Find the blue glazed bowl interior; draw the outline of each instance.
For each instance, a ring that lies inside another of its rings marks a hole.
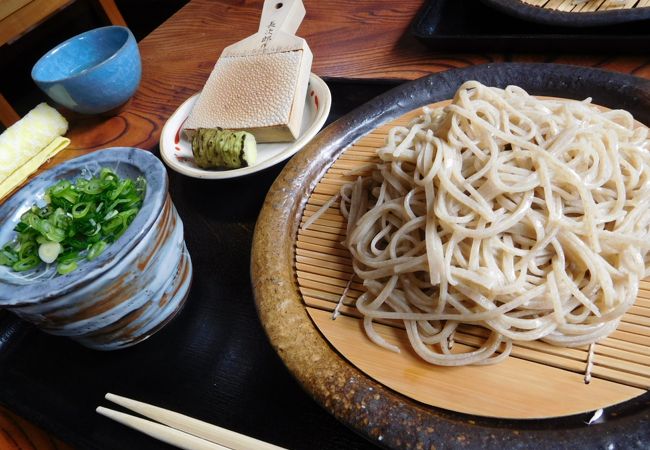
[[[160,213],[167,194],[168,184],[166,170],[160,160],[148,151],[127,147],[117,147],[99,151],[73,159],[59,165],[35,178],[0,206],[0,246],[14,238],[16,234],[14,228],[23,213],[35,203],[40,206],[45,206],[44,193],[47,188],[62,179],[74,180],[87,173],[96,174],[103,167],[112,168],[120,176],[134,179],[138,176],[144,176],[147,184],[143,205],[133,221],[117,241],[109,245],[103,253],[93,261],[82,261],[77,269],[65,275],[47,276],[38,276],[43,270],[42,266],[24,274],[14,272],[8,266],[0,266],[0,307],[20,303],[39,301],[60,295],[88,282],[107,270],[134,247],[151,227]]]
[[[118,52],[126,43],[129,37],[129,31],[121,27],[106,27],[87,32],[67,40],[50,51],[39,60],[32,73],[33,78],[38,81],[51,82],[80,74],[106,61]]]
[[[141,79],[141,62],[137,42],[128,28],[120,26],[109,26],[91,30],[69,39],[55,47],[40,58],[32,69],[32,78],[39,88],[53,100],[64,107],[83,114],[96,114],[109,111],[124,104],[136,91]]]

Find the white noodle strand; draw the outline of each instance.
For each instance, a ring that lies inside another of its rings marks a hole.
[[[604,111],[586,101],[535,98],[519,87],[491,88],[471,80],[459,88],[452,103],[443,110],[427,109],[407,127],[393,127],[378,154],[381,162],[371,167],[364,166],[365,175],[341,188],[341,211],[348,221],[345,244],[353,255],[353,268],[367,290],[355,303],[364,318],[364,330],[375,343],[396,352],[400,348],[384,340],[374,328],[375,321],[402,320],[413,350],[429,363],[443,365],[490,364],[507,358],[514,340],[541,340],[555,345],[576,346],[591,344],[611,334],[636,297],[640,281],[650,270],[650,142],[647,128],[638,125],[626,110]],[[484,341],[478,348],[461,346],[467,325],[484,329]]]

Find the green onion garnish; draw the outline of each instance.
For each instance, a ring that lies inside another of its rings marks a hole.
[[[85,259],[92,260],[98,257],[107,247],[121,236],[134,219],[141,206],[145,195],[146,181],[141,176],[134,180],[120,178],[112,169],[102,168],[98,176],[89,179],[79,178],[73,183],[63,179],[47,189],[44,197],[48,203],[45,207],[33,206],[23,214],[14,229],[17,233],[16,238],[5,244],[0,250],[0,265],[11,266],[14,271],[24,271],[36,268],[44,261],[48,263],[56,263],[58,274],[66,274],[76,269],[80,260]]]

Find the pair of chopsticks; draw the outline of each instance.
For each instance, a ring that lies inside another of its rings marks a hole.
[[[104,397],[110,401],[130,410],[156,421],[156,422],[137,417],[100,406],[95,411],[105,416],[154,438],[183,449],[192,450],[239,450],[250,449],[273,450],[282,450],[282,448],[187,416],[155,406],[113,394],[107,393]]]

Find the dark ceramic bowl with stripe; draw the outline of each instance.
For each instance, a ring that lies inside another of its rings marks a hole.
[[[14,272],[10,267],[0,266],[0,308],[5,308],[51,334],[66,336],[92,349],[110,350],[131,346],[151,336],[179,312],[188,294],[192,275],[192,263],[183,238],[183,225],[169,196],[166,170],[160,160],[147,151],[126,147],[117,147],[95,152],[63,163],[35,178],[0,206],[0,243],[4,244],[15,237],[14,228],[23,213],[34,204],[43,205],[46,188],[63,179],[72,180],[89,173],[98,173],[101,168],[110,167],[121,177],[134,179],[142,175],[146,180],[146,191],[142,206],[133,221],[122,235],[94,260],[80,262],[78,269],[64,275],[45,273],[46,267],[37,268],[26,274]]]

